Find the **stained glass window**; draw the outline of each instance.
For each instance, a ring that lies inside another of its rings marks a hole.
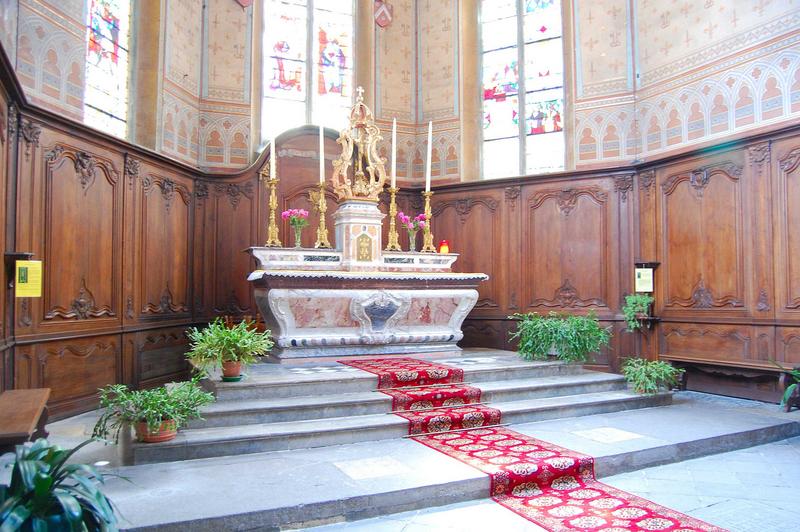
[[[483,177],[500,177],[562,170],[564,165],[565,140],[563,130],[564,101],[561,0],[481,0],[481,13],[483,132]]]
[[[127,136],[128,92],[129,77],[128,58],[130,19],[130,0],[87,0],[88,7],[87,20],[87,47],[84,101],[84,122],[93,127],[123,138]]]
[[[353,0],[267,0],[265,4],[264,33],[264,68],[262,117],[262,139],[266,140],[283,131],[303,124],[312,123],[339,129],[347,123],[347,112],[352,102],[353,86]]]

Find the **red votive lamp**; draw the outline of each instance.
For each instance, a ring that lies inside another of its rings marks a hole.
[[[446,240],[440,240],[438,247],[438,252],[441,253],[450,253],[449,244],[450,243]]]

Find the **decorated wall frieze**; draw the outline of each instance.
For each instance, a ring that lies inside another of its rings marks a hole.
[[[176,193],[180,196],[185,205],[189,205],[191,201],[192,196],[188,188],[167,177],[157,176],[150,174],[143,181],[143,189],[147,195],[157,186],[165,202],[166,211],[169,212],[171,205]]]
[[[167,285],[162,292],[158,304],[149,303],[144,306],[141,313],[162,314],[187,312],[189,309],[184,305],[175,304],[173,300],[173,295],[167,283]]]
[[[781,170],[786,173],[793,172],[797,168],[800,163],[800,146],[791,150],[790,152],[779,158],[779,162]]]
[[[48,356],[62,357],[68,354],[80,358],[87,358],[97,354],[101,354],[107,352],[115,352],[115,347],[112,343],[96,342],[84,347],[73,345],[66,345],[58,349],[50,349],[46,351]]]
[[[117,183],[118,179],[118,174],[111,161],[98,158],[92,154],[81,150],[75,150],[67,146],[57,144],[44,153],[44,159],[47,165],[52,168],[59,164],[62,159],[68,159],[72,162],[75,173],[85,194],[94,183],[96,178],[96,171],[99,167],[106,176],[109,183],[113,185]]]
[[[702,197],[705,189],[710,182],[711,178],[716,175],[724,175],[734,180],[739,180],[744,172],[742,166],[729,162],[720,163],[720,164],[711,165],[698,168],[686,173],[676,174],[671,176],[665,180],[661,187],[665,195],[671,194],[681,182],[688,181],[691,186],[694,190],[698,198]]]
[[[483,205],[488,208],[491,212],[495,212],[498,206],[498,201],[490,197],[484,196],[475,198],[465,198],[442,202],[437,204],[433,211],[433,215],[437,216],[445,210],[449,208],[454,208],[462,223],[464,223],[473,209],[476,205]]]

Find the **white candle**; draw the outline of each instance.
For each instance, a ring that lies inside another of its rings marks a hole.
[[[397,141],[396,118],[393,118],[392,135],[392,150],[391,173],[391,188],[396,188],[396,173],[397,151],[396,147]]]
[[[325,169],[324,146],[324,134],[323,127],[321,124],[319,127],[319,155],[320,159],[319,166],[319,182],[324,184],[325,180]]]
[[[425,191],[430,193],[431,179],[431,173],[432,151],[432,123],[433,122],[429,121],[428,135],[427,148],[427,163],[426,170]]]
[[[271,173],[270,178],[273,179],[277,179],[276,153],[276,141],[274,135],[271,140],[270,149],[270,169]]]

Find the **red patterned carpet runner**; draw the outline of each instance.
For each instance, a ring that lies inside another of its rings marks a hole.
[[[383,358],[340,362],[378,375],[379,388],[397,388],[401,386],[420,386],[379,391],[392,396],[394,414],[409,420],[409,432],[416,441],[490,475],[492,499],[521,516],[552,532],[579,530],[593,532],[728,532],[719,528],[595,480],[593,458],[517,432],[504,427],[490,426],[500,424],[501,411],[480,404],[480,389],[462,385],[438,385],[463,381],[463,369],[407,358]]]
[[[449,383],[459,383],[463,381],[463,369],[453,367],[417,359],[397,357],[398,358],[381,358],[357,360],[340,360],[339,363],[366,371],[378,375],[378,388],[389,388]]]
[[[481,389],[461,384],[445,384],[441,385],[433,385],[416,388],[405,388],[378,390],[392,397],[392,411],[401,410],[413,410],[428,409],[436,407],[450,407],[478,403],[481,397]]]

